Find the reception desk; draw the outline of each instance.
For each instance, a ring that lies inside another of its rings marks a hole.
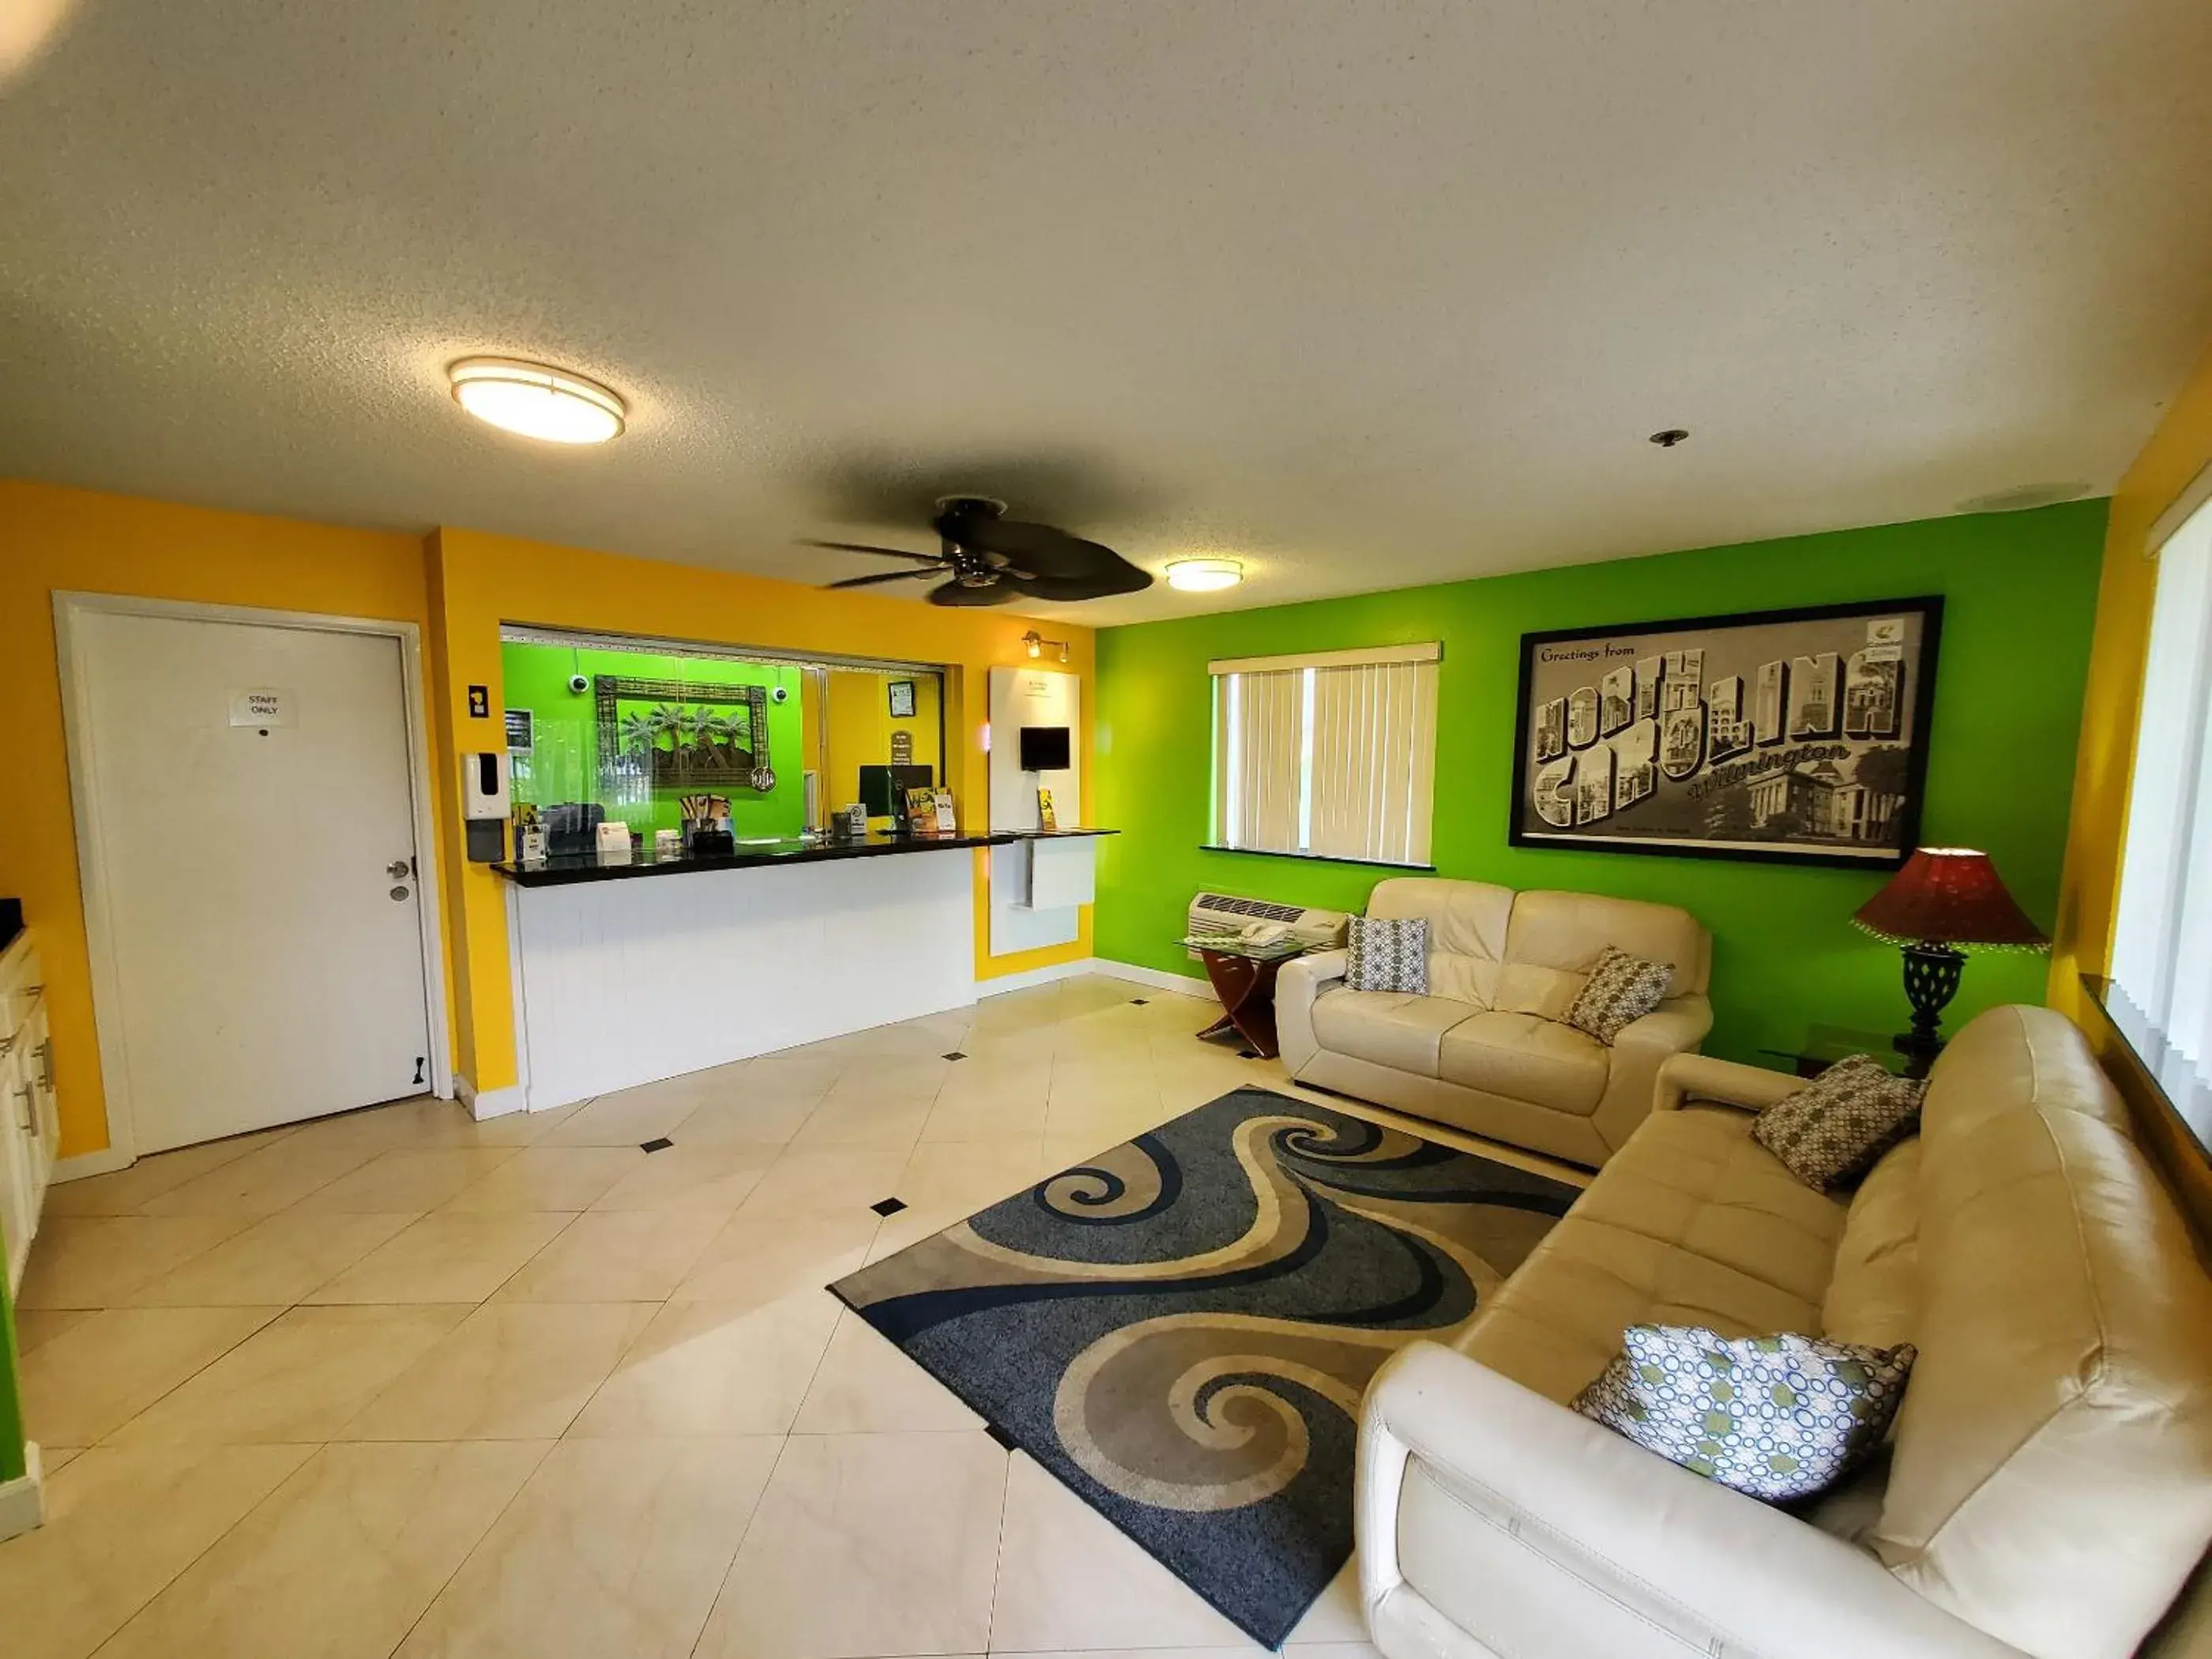
[[[492,866],[506,879],[520,1084],[527,1109],[537,1110],[810,1042],[969,1005],[975,1000],[975,848],[1002,846],[1026,837],[1004,832],[740,844],[733,854],[658,860],[641,848],[625,863],[587,854]]]

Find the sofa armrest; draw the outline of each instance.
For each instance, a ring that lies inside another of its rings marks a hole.
[[[1323,991],[1341,981],[1347,964],[1347,951],[1339,949],[1310,953],[1290,959],[1279,970],[1275,988],[1275,1010],[1279,1054],[1287,1072],[1294,1079],[1319,1050],[1311,1020],[1312,1004]]]
[[[1805,1080],[1788,1073],[1698,1054],[1682,1054],[1666,1060],[1657,1070],[1653,1105],[1655,1110],[1677,1109],[1690,1103],[1717,1103],[1757,1113],[1804,1088]]]
[[[1362,1600],[1376,1643],[1389,1659],[1411,1659],[1440,1624],[1464,1629],[1483,1652],[1599,1656],[1723,1653],[1784,1659],[2019,1659],[2017,1650],[1939,1608],[1888,1572],[1871,1554],[1773,1508],[1688,1472],[1452,1350],[1417,1341],[1386,1364],[1367,1392],[1359,1437],[1355,1516]]]
[[[1711,1028],[1712,1016],[1710,1000],[1700,994],[1670,998],[1617,1033],[1610,1051],[1607,1084],[1594,1116],[1594,1126],[1609,1149],[1618,1149],[1653,1108],[1655,1079],[1664,1064],[1677,1055],[1696,1050]]]

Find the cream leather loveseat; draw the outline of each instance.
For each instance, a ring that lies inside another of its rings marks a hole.
[[[1712,1024],[1707,993],[1711,936],[1688,912],[1669,906],[1560,891],[1525,891],[1473,882],[1406,878],[1378,883],[1366,912],[1375,918],[1428,920],[1430,995],[1349,990],[1343,984],[1345,951],[1318,953],[1286,963],[1277,981],[1276,1010],[1281,1057],[1291,1078],[1585,1165],[1601,1165],[1650,1110],[1654,1075],[1668,1056],[1697,1048]],[[1610,1048],[1564,1021],[1591,966],[1607,945],[1674,967],[1668,998],[1655,1012],[1624,1028]]]
[[[1627,1659],[1638,1655],[1884,1659],[2121,1659],[2160,1616],[2212,1538],[2212,1291],[2172,1203],[2130,1139],[2123,1108],[2077,1030],[2048,1009],[1994,1009],[1966,1026],[1935,1067],[1919,1137],[1890,1152],[1847,1202],[1805,1188],[1749,1136],[1750,1112],[1797,1086],[1791,1078],[1698,1056],[1668,1062],[1656,1111],[1451,1348],[1416,1343],[1383,1368],[1365,1398],[1356,1491],[1362,1593],[1374,1641],[1388,1659]],[[1794,1331],[1919,1346],[1887,1461],[1796,1515],[1688,1474],[1567,1409],[1636,1322],[1704,1324],[1732,1334]]]

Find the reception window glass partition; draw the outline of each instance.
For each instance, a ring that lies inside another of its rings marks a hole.
[[[882,806],[885,781],[919,782],[919,770],[885,774],[886,768],[927,769],[932,784],[944,783],[943,670],[936,665],[811,659],[702,644],[575,635],[515,625],[502,630],[504,706],[514,805],[544,811],[562,805],[592,805],[643,836],[682,825],[686,797],[726,799],[732,832],[742,841],[787,840],[823,827],[829,814],[858,801]],[[871,812],[878,828],[890,815]]]

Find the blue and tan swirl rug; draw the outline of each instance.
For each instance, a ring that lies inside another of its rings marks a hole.
[[[845,1303],[1253,1638],[1275,1648],[1350,1556],[1356,1414],[1365,1382],[1393,1350],[1419,1335],[1446,1337],[1528,1254],[1578,1194],[1573,1187],[1268,1091],[1244,1088],[1213,1101],[833,1285]]]

